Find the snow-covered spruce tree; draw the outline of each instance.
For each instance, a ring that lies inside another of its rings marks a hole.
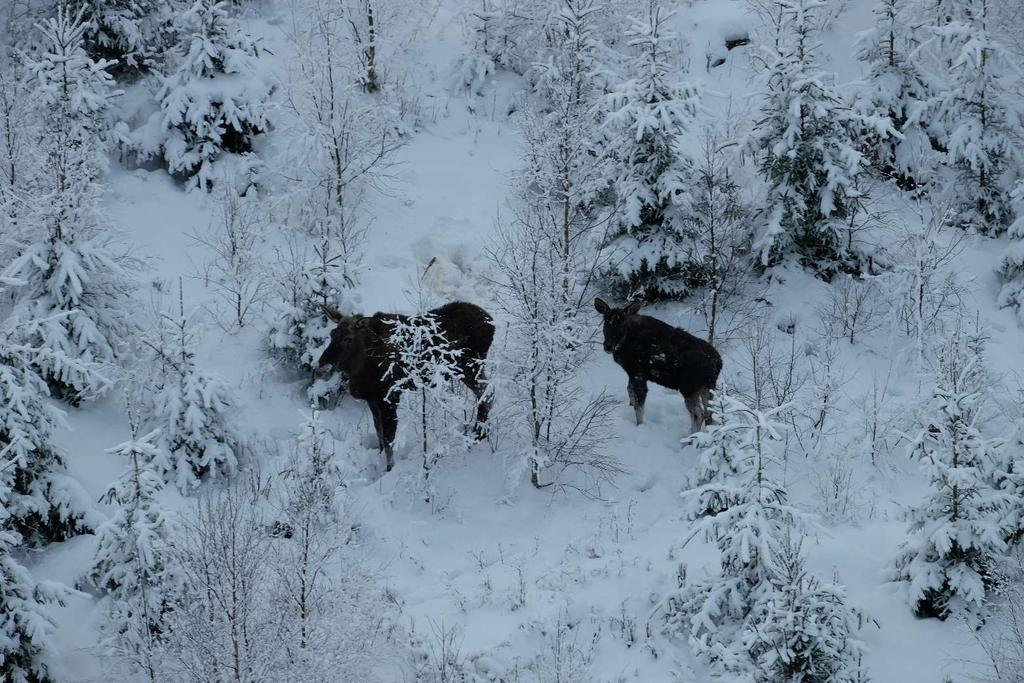
[[[920,415],[921,429],[910,446],[910,456],[919,461],[933,485],[929,498],[910,512],[908,538],[890,568],[890,579],[907,583],[909,601],[916,615],[944,619],[954,614],[977,614],[984,608],[987,591],[994,585],[1012,523],[1006,494],[993,485],[993,459],[1000,444],[986,438],[980,430],[988,408],[986,393],[989,383],[984,371],[981,340],[958,330],[940,348],[935,386]]]
[[[159,109],[137,133],[135,144],[142,157],[162,156],[169,172],[188,179],[189,186],[209,190],[221,176],[217,163],[226,153],[245,155],[252,152],[253,138],[268,129],[268,101],[273,87],[261,73],[256,62],[263,52],[258,41],[246,34],[230,12],[230,4],[221,0],[194,0],[189,8],[175,19],[180,42],[175,48],[174,65],[164,77],[157,95]],[[250,168],[255,163],[250,159],[242,165]]]
[[[873,12],[876,20],[873,27],[857,36],[856,58],[867,65],[868,73],[853,99],[853,108],[861,118],[861,147],[881,174],[892,178],[903,190],[913,190],[931,174],[937,161],[929,134],[931,89],[915,53],[921,37],[915,33],[917,0],[878,0]]]
[[[107,451],[127,459],[128,469],[111,487],[104,496],[105,501],[116,506],[113,516],[97,528],[97,548],[86,580],[108,595],[103,641],[108,655],[133,674],[142,676],[152,683],[162,680],[162,646],[169,628],[170,617],[182,589],[180,572],[176,568],[171,547],[176,528],[162,508],[157,496],[163,486],[163,480],[152,468],[160,458],[160,451],[154,443],[157,431],[139,436],[134,414],[129,409],[130,439]]]
[[[91,530],[96,522],[86,494],[66,472],[63,455],[52,442],[52,434],[62,422],[64,416],[47,401],[48,388],[33,368],[43,361],[74,365],[77,361],[53,356],[50,351],[31,347],[15,340],[22,335],[6,327],[0,334],[0,454],[0,509],[4,510],[3,531],[16,533],[22,545],[37,547],[53,541],[60,541]]]
[[[25,185],[18,231],[18,255],[1,274],[15,283],[11,289],[14,297],[13,320],[28,345],[53,352],[38,355],[38,372],[54,388],[54,393],[74,404],[103,392],[109,384],[109,370],[120,362],[132,328],[128,313],[132,283],[130,265],[115,251],[99,204],[103,190],[101,178],[106,169],[105,132],[101,117],[115,91],[105,63],[91,61],[81,44],[84,27],[79,16],[63,11],[39,26],[40,52],[28,63],[34,78],[38,138],[33,144],[40,157]],[[57,359],[72,359],[82,362],[66,363]]]
[[[932,116],[942,127],[946,163],[957,171],[951,190],[954,197],[955,223],[987,235],[1002,234],[1014,217],[1009,198],[1015,165],[1021,158],[1021,140],[1024,133],[1024,109],[1010,84],[1020,69],[992,26],[991,0],[961,0],[954,8],[949,21],[933,29],[946,76],[936,93]]]
[[[396,319],[389,340],[396,352],[392,367],[387,370],[400,378],[391,389],[391,401],[400,399],[408,417],[399,424],[415,425],[416,449],[422,457],[422,485],[426,501],[431,502],[433,493],[430,475],[437,463],[447,455],[468,448],[472,442],[472,436],[452,427],[464,421],[466,415],[475,413],[474,407],[459,390],[461,383],[458,362],[461,351],[453,348],[445,337],[436,316],[429,313],[420,313],[405,320]]]
[[[172,19],[174,3],[157,0],[73,0],[70,4],[80,6],[84,13],[83,17],[87,26],[84,37],[87,50],[94,59],[112,61],[112,70],[124,74],[146,70],[157,60],[161,58],[163,50],[169,47],[163,43]]]
[[[138,395],[142,422],[147,428],[160,430],[156,442],[160,452],[153,462],[154,471],[166,481],[173,483],[184,493],[197,487],[201,478],[228,477],[234,473],[244,439],[234,425],[235,402],[224,381],[198,367],[195,356],[200,330],[186,313],[180,300],[178,314],[161,313],[153,330],[149,332],[143,342],[148,349],[149,375],[139,384]]]
[[[736,502],[730,491],[729,485],[737,485],[744,473],[742,459],[746,451],[757,446],[749,441],[758,438],[758,431],[750,429],[748,409],[742,402],[728,395],[724,389],[717,389],[708,404],[710,412],[716,421],[687,438],[686,442],[699,450],[697,467],[687,476],[685,487],[688,491],[701,490],[700,495],[687,497],[686,515],[691,520],[723,512]],[[702,488],[711,484],[715,485],[707,489]]]
[[[488,77],[494,73],[501,62],[504,44],[507,37],[504,33],[502,22],[504,16],[499,0],[478,0],[478,4],[466,7],[463,11],[465,50],[457,64],[454,78],[457,86],[465,89],[469,95],[479,95]]]
[[[1013,308],[1017,314],[1020,321],[1024,324],[1024,179],[1017,183],[1012,198],[1015,220],[1008,228],[1008,243],[999,267],[999,274],[1003,283],[997,299],[998,306]]]
[[[863,663],[864,646],[857,636],[866,619],[862,612],[847,605],[845,589],[837,584],[824,585],[807,571],[801,540],[786,539],[776,560],[775,590],[773,595],[759,606],[756,628],[745,633],[745,647],[757,662],[754,679],[758,683],[828,682],[833,683],[866,683],[869,679]]]
[[[1007,503],[1005,521],[1005,539],[1010,546],[1019,544],[1024,538],[1024,420],[1018,420],[1016,432],[1008,447],[1002,450],[994,464],[993,483],[1006,497]]]
[[[369,219],[362,207],[365,194],[386,185],[394,153],[402,142],[396,115],[382,99],[364,95],[351,78],[355,63],[349,45],[342,38],[347,30],[342,13],[334,12],[330,3],[311,3],[306,12],[297,14],[289,38],[297,56],[290,64],[282,117],[295,133],[297,142],[284,149],[279,163],[282,183],[288,195],[286,223],[296,229],[280,262],[286,266],[278,278],[281,285],[275,306],[277,310],[270,331],[270,347],[303,371],[312,372],[334,326],[324,309],[329,308],[348,314],[355,310],[354,290],[360,269],[362,243]],[[335,394],[338,388],[336,379],[333,383],[313,382],[308,396],[318,402]]]
[[[739,471],[735,477],[716,479],[683,493],[684,503],[692,513],[699,514],[714,500],[716,508],[727,505],[716,514],[697,518],[690,538],[702,533],[717,545],[720,553],[721,574],[693,580],[681,571],[681,588],[667,598],[667,631],[688,637],[695,651],[728,673],[751,675],[757,660],[745,638],[746,633],[756,629],[760,615],[757,608],[775,593],[775,577],[779,574],[778,559],[785,540],[807,526],[806,516],[787,502],[787,494],[783,486],[772,479],[767,469],[773,457],[773,444],[781,441],[780,425],[774,422],[771,414],[734,403],[730,407],[730,418],[743,419],[748,435],[735,439],[731,460]]]
[[[610,235],[612,282],[627,298],[681,298],[692,290],[689,240],[683,216],[683,206],[691,201],[689,184],[686,180],[690,163],[679,145],[690,128],[698,106],[699,92],[695,86],[677,82],[670,56],[676,49],[677,36],[667,27],[674,13],[663,11],[658,2],[650,2],[648,16],[634,20],[629,32],[629,47],[636,52],[629,68],[629,80],[616,87],[608,97],[605,138],[610,143],[611,173],[618,214]]]
[[[27,569],[18,562],[12,554],[20,544],[20,538],[16,532],[7,530],[7,524],[4,518],[4,507],[0,504],[0,655],[5,681],[31,683],[50,683],[55,680],[51,676],[47,662],[54,648],[49,638],[57,625],[44,609],[49,603],[60,603],[66,592],[56,584],[36,582]],[[0,463],[5,462],[0,455]]]
[[[842,101],[832,75],[823,72],[817,63],[818,39],[818,15],[824,3],[819,0],[774,0],[771,4],[772,37],[765,41],[763,56],[766,89],[764,102],[749,143],[770,190],[760,234],[753,245],[763,265],[771,265],[794,255],[804,265],[827,279],[838,271],[859,272],[865,264],[847,235],[846,222],[852,213],[861,210],[862,196],[855,188],[856,179],[863,169],[863,160],[852,137],[856,116]]]

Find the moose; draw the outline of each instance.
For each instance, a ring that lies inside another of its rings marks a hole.
[[[331,331],[329,344],[317,362],[321,373],[340,372],[347,378],[348,392],[355,398],[365,400],[370,409],[380,448],[386,455],[386,470],[391,471],[394,465],[393,444],[397,429],[399,397],[393,389],[406,377],[405,370],[398,361],[398,353],[391,339],[397,321],[409,321],[409,316],[378,312],[371,316],[344,316],[333,308],[325,307],[325,313],[337,326]],[[493,340],[495,329],[490,314],[472,303],[455,301],[431,310],[427,314],[435,317],[441,333],[449,348],[457,353],[457,365],[460,378],[477,398],[477,408],[473,430],[478,438],[483,437],[490,406],[486,391],[487,380],[483,364]]]
[[[643,423],[648,381],[679,391],[683,396],[695,430],[700,430],[709,419],[708,404],[711,391],[715,386],[722,367],[722,357],[711,344],[679,328],[674,327],[656,318],[637,314],[644,302],[635,301],[620,308],[612,307],[600,298],[595,298],[594,306],[603,317],[603,348],[628,375],[627,391],[638,425]]]

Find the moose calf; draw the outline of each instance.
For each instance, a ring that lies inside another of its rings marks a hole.
[[[349,393],[354,397],[366,401],[370,409],[381,450],[387,455],[387,472],[393,469],[393,443],[397,428],[398,398],[393,390],[405,377],[405,370],[398,362],[398,354],[391,340],[395,321],[409,319],[399,314],[376,313],[372,316],[344,316],[333,309],[324,309],[335,324],[329,344],[318,361],[321,372],[340,371],[347,377]],[[485,393],[486,380],[483,365],[496,331],[489,314],[478,306],[464,302],[451,302],[428,312],[436,318],[445,341],[458,355],[457,364],[462,381],[473,391],[478,400],[474,432],[482,437],[490,406]]]
[[[722,358],[711,344],[685,331],[652,317],[636,314],[644,303],[637,301],[620,308],[614,308],[601,299],[596,297],[594,304],[596,309],[603,317],[604,349],[628,375],[628,395],[635,412],[637,425],[642,424],[648,381],[679,391],[683,396],[695,430],[700,430],[709,417],[707,404],[722,367]]]

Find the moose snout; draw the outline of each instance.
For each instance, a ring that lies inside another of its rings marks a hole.
[[[334,369],[333,364],[329,362],[325,362],[321,360],[317,365],[313,372],[314,379],[327,381],[334,373]]]

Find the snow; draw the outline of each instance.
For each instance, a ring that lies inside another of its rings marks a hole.
[[[560,619],[580,622],[581,646],[597,631],[593,681],[708,681],[710,673],[684,642],[664,637],[654,607],[677,586],[676,571],[683,561],[692,574],[717,571],[718,553],[700,537],[680,548],[691,529],[678,495],[697,462],[697,450],[679,446],[690,426],[680,395],[651,384],[643,426],[637,426],[625,395],[626,376],[608,355],[597,352],[582,375],[587,390],[607,390],[616,401],[608,447],[629,470],[598,498],[536,490],[524,479],[509,487],[501,456],[483,441],[464,454],[448,454],[431,476],[435,493],[432,511],[409,484],[420,468],[413,444],[398,449],[395,472],[385,474],[366,404],[348,397],[320,417],[339,440],[351,430],[366,452],[353,455],[352,499],[376,576],[397,597],[404,623],[429,639],[433,623],[457,627],[462,651],[480,675],[508,671],[548,646],[540,631]],[[417,68],[420,122],[397,152],[398,166],[386,192],[370,196],[372,218],[356,297],[363,311],[414,312],[421,288],[434,301],[462,299],[496,310],[486,249],[493,245],[495,226],[508,211],[509,180],[521,161],[521,134],[505,113],[514,107],[524,80],[503,72],[489,78],[473,101],[450,89],[448,75],[463,42],[454,0],[441,0],[437,16],[421,31]],[[901,586],[885,583],[885,571],[906,536],[905,510],[925,496],[928,483],[898,447],[875,468],[850,449],[854,480],[860,492],[855,520],[832,521],[806,546],[809,568],[827,582],[835,575],[846,586],[849,603],[877,620],[879,628],[865,628],[866,666],[874,683],[929,683],[966,680],[983,656],[966,624],[914,618]],[[104,202],[109,218],[145,265],[135,297],[141,311],[177,292],[179,280],[187,307],[215,306],[215,294],[193,275],[206,253],[191,237],[215,219],[215,198],[185,190],[163,170],[113,168]],[[233,418],[254,443],[287,441],[300,430],[307,407],[305,379],[268,361],[263,319],[238,332],[208,325],[196,362],[225,380],[237,398]],[[739,0],[697,0],[676,15],[677,30],[689,40],[685,60],[708,94],[709,119],[729,108],[754,109],[748,45],[725,52],[724,38],[747,33],[757,23]],[[888,320],[860,344],[837,343],[838,362],[849,380],[840,388],[837,430],[859,439],[857,411],[874,378],[893,373],[890,400],[899,407],[914,402],[920,380],[915,363],[901,355],[895,323]],[[99,401],[68,410],[67,427],[56,434],[72,474],[96,501],[127,465],[107,449],[130,438],[117,391]],[[970,237],[956,267],[971,278],[967,304],[989,331],[988,353],[994,374],[1014,382],[1024,362],[1024,334],[1013,311],[995,307],[1000,284],[994,269],[1007,242]],[[97,596],[77,592],[48,610],[57,623],[52,671],[61,681],[84,682],[105,678],[97,643],[103,605]],[[794,319],[801,343],[808,342],[830,288],[805,272],[782,269],[764,296],[769,334],[784,347],[791,339],[775,326]],[[853,54],[853,36],[870,25],[871,0],[851,0],[823,37],[828,64],[844,82],[861,74]],[[95,553],[95,537],[81,536],[32,554],[28,564],[35,578],[77,585]],[[257,4],[246,28],[266,41],[266,73],[280,73],[288,54],[272,8]],[[794,504],[815,511],[814,463],[798,461],[785,473]],[[698,317],[687,303],[650,306],[645,312],[699,333]],[[746,349],[737,341],[723,347],[727,383],[749,383]],[[267,453],[255,447],[239,467],[250,472],[272,466]],[[190,500],[165,490],[167,507],[183,511]],[[289,131],[281,128],[265,144],[287,147]],[[708,55],[724,56],[725,64],[705,70]],[[499,319],[495,348],[504,341],[507,321]],[[915,221],[910,208],[902,207],[898,216]],[[624,637],[632,619],[637,641]]]

